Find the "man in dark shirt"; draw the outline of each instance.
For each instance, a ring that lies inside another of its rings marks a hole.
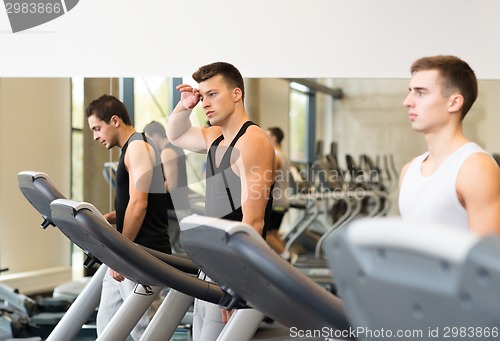
[[[206,214],[215,217],[241,221],[251,226],[260,234],[265,235],[266,229],[266,218],[270,213],[272,202],[271,190],[274,182],[275,152],[267,133],[249,120],[244,105],[244,83],[241,74],[232,64],[217,62],[199,68],[193,75],[194,80],[198,82],[199,90],[186,84],[179,85],[177,89],[181,92],[181,99],[170,116],[167,125],[167,136],[172,143],[184,149],[207,154]],[[195,316],[193,322],[193,341],[216,340],[230,314],[217,306],[195,300]],[[192,126],[190,120],[191,111],[200,102],[211,126],[201,128]]]
[[[102,144],[108,149],[115,147],[122,148],[116,176],[115,210],[104,215],[109,223],[116,224],[117,230],[127,238],[136,243],[166,253],[171,251],[167,227],[166,194],[163,185],[164,181],[159,154],[142,133],[137,133],[131,123],[127,110],[123,103],[113,96],[104,95],[90,103],[86,110],[86,116],[95,140]],[[135,283],[125,278],[111,268],[104,278],[100,304],[97,319],[97,332],[100,334],[126,298],[133,290]],[[139,340],[148,322],[146,313],[130,334],[134,340]]]

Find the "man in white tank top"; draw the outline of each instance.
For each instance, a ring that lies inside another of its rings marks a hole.
[[[422,58],[414,62],[411,68],[412,77],[410,83],[409,94],[402,104],[409,109],[409,117],[413,129],[424,134],[427,145],[427,152],[415,158],[403,167],[400,179],[399,207],[402,219],[423,222],[434,222],[454,226],[461,229],[468,229],[481,236],[500,232],[500,169],[492,157],[480,147],[466,138],[462,128],[462,121],[477,97],[477,81],[474,73],[467,63],[454,56],[436,56]]]

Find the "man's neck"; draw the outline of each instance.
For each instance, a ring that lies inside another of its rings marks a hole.
[[[469,141],[465,136],[460,125],[458,127],[442,130],[437,133],[426,133],[425,138],[429,154],[429,159],[438,164],[442,162],[443,160],[457,149]]]
[[[121,148],[122,148],[131,136],[133,134],[136,132],[135,128],[132,126],[130,126],[124,125],[121,131],[120,132],[119,139],[118,143],[119,142],[118,146]]]
[[[225,141],[228,143],[233,140],[244,123],[249,120],[245,110],[244,109],[236,111],[225,120],[220,126]]]

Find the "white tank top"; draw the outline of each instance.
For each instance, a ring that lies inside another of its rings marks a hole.
[[[429,176],[423,176],[421,172],[422,162],[428,157],[428,152],[417,157],[413,160],[408,168],[401,185],[399,196],[399,208],[401,216],[404,220],[420,222],[424,223],[430,222],[453,226],[465,230],[469,229],[467,212],[461,204],[458,198],[456,190],[456,184],[459,172],[464,162],[471,154],[478,153],[488,153],[475,143],[469,142],[460,147],[445,159],[434,173]]]

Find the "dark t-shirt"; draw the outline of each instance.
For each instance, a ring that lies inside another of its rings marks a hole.
[[[212,144],[208,152],[207,159],[206,192],[205,209],[208,216],[237,221],[242,221],[243,215],[241,204],[241,178],[231,169],[231,154],[238,151],[233,147],[239,139],[246,131],[248,127],[256,124],[248,120],[241,128],[223,155],[220,165],[216,167],[215,157],[216,151],[220,143],[224,138],[221,134]],[[265,222],[262,235],[265,239],[272,205],[272,196],[270,196],[266,207],[265,216]],[[239,158],[236,154],[234,159]]]
[[[149,189],[147,210],[140,230],[134,242],[141,245],[166,253],[171,253],[171,248],[167,230],[168,226],[167,206],[167,197],[164,187],[164,181],[159,152],[155,150],[156,160],[151,160],[155,165],[151,182]],[[147,139],[143,133],[134,133],[125,144],[122,149],[116,174],[116,188],[115,199],[116,221],[117,230],[122,234],[125,214],[126,209],[130,199],[129,192],[129,174],[124,164],[125,156],[129,143],[136,140],[144,141],[154,148],[152,143]]]

